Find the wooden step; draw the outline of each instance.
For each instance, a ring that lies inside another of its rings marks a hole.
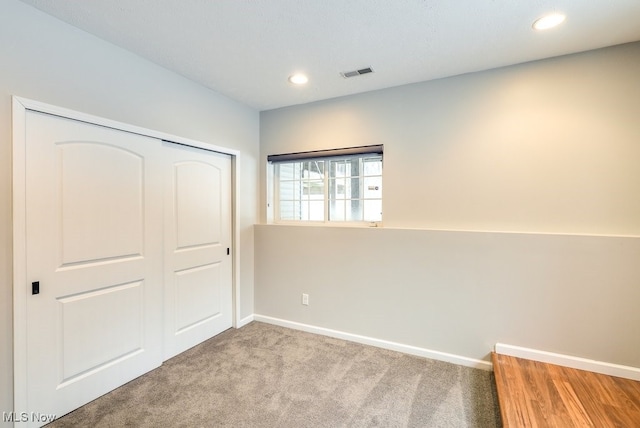
[[[504,428],[515,428],[556,427],[560,428],[583,427],[640,427],[640,382],[606,375],[493,353],[492,358],[501,416]]]

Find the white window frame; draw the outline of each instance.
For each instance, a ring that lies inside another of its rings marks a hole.
[[[280,155],[273,155],[268,157],[267,174],[267,219],[269,223],[295,225],[357,226],[382,227],[382,219],[378,221],[354,220],[334,220],[330,219],[329,170],[329,161],[334,161],[346,159],[375,157],[379,156],[382,163],[380,178],[383,182],[384,160],[382,146],[366,146],[360,147]],[[280,189],[279,164],[295,162],[316,161],[325,161],[323,179],[324,201],[324,211],[323,220],[280,220]],[[381,194],[380,203],[383,204],[384,198]],[[345,199],[346,202],[353,199]],[[362,201],[368,200],[363,197]]]

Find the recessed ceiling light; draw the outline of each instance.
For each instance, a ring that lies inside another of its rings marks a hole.
[[[537,30],[544,30],[552,28],[562,23],[566,18],[565,14],[557,13],[544,16],[536,20],[533,24],[533,28]]]
[[[307,83],[308,82],[308,78],[305,74],[299,73],[297,73],[290,76],[289,75],[288,81],[293,84],[298,85],[302,85]]]

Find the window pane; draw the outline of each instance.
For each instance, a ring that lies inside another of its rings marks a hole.
[[[382,192],[382,177],[365,177],[364,180],[364,198],[377,198],[377,199],[381,198]]]
[[[331,165],[330,169],[330,173],[329,177],[332,178],[337,178],[344,177],[345,175],[345,161],[343,160],[334,161],[330,161]]]
[[[302,163],[303,172],[302,177],[308,179],[323,179],[324,175],[324,161],[308,161]]]
[[[345,197],[349,199],[356,199],[362,197],[362,180],[358,176],[354,178],[347,178],[345,181]]]
[[[300,191],[301,187],[299,181],[280,181],[279,196],[281,200],[289,200],[300,199]]]
[[[319,201],[309,201],[309,220],[316,221],[324,221],[324,199]]]
[[[382,221],[382,200],[364,200],[364,221]]]
[[[304,182],[304,190],[303,195],[320,195],[324,200],[324,181],[318,180],[310,180]]]
[[[279,164],[278,167],[278,173],[280,180],[284,180],[282,179],[288,180],[293,179],[293,164]]]
[[[299,201],[281,201],[280,206],[280,220],[301,220],[301,206]]]
[[[305,221],[309,220],[309,207],[308,200],[307,200],[300,202],[300,213],[299,220],[305,220]]]
[[[382,175],[382,158],[368,158],[363,160],[364,170],[364,175],[370,176],[371,175]]]
[[[338,221],[345,221],[345,200],[335,200],[330,202],[329,220]]]
[[[361,159],[359,158],[354,158],[350,159],[346,159],[346,166],[345,173],[346,177],[357,177],[361,175],[362,175],[361,166]]]
[[[329,195],[330,199],[345,199],[345,179],[330,179],[329,182]]]
[[[362,202],[361,200],[351,200],[346,202],[348,205],[347,211],[348,213],[347,221],[363,221],[363,217]]]

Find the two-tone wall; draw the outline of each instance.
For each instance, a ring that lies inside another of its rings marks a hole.
[[[640,368],[640,65],[640,42],[579,54],[260,113],[261,167],[269,154],[384,143],[383,229],[365,229],[267,225],[265,184],[261,185],[261,225],[256,227],[255,311],[258,315],[485,361],[494,344],[498,342]],[[310,294],[310,306],[300,305],[300,293]]]
[[[253,314],[253,225],[257,219],[257,202],[259,117],[258,112],[83,32],[15,0],[3,0],[0,17],[0,411],[12,411],[12,316],[12,239],[22,239],[12,236],[11,96],[16,95],[138,126],[241,151],[239,187],[241,195],[240,234],[242,248],[241,261],[241,318]]]
[[[11,173],[11,95],[16,95],[241,151],[241,318],[255,314],[484,361],[497,341],[640,368],[640,262],[640,43],[283,109],[259,113],[26,6],[16,0],[5,0],[0,18],[0,308],[0,411],[12,410],[12,238]],[[380,229],[308,227],[266,225],[266,154],[384,143],[384,227]],[[310,294],[310,306],[300,305],[300,293]]]

